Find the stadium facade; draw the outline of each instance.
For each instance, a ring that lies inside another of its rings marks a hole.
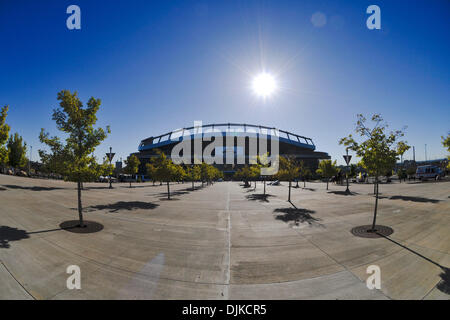
[[[232,176],[237,169],[245,165],[249,164],[255,152],[260,155],[267,153],[271,155],[275,152],[282,156],[288,156],[304,162],[307,167],[314,171],[317,169],[319,160],[331,158],[326,152],[318,152],[312,139],[286,131],[267,126],[246,124],[227,123],[202,125],[200,121],[192,127],[179,129],[160,135],[145,139],[140,142],[137,153],[132,153],[140,159],[139,174],[146,175],[146,165],[152,157],[156,157],[158,149],[173,159],[174,152],[188,160],[188,164],[196,161],[211,161],[211,156],[216,160],[212,164],[224,172],[226,178]],[[181,153],[178,151],[180,144],[185,146]],[[198,148],[204,151],[210,150],[206,153],[198,154]]]

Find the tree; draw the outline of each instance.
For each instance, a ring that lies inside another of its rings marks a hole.
[[[4,148],[4,145],[8,139],[9,135],[10,127],[9,125],[5,123],[7,114],[8,112],[9,106],[5,105],[7,106],[2,107],[0,114],[0,166],[4,166],[7,165],[8,161],[8,153],[6,148]]]
[[[247,165],[245,165],[245,166],[239,169],[235,172],[234,177],[235,179],[244,181],[245,186],[246,188],[250,186],[249,181],[251,179],[252,173],[249,166]]]
[[[125,166],[124,171],[126,174],[130,174],[132,176],[138,173],[140,163],[139,159],[134,155],[131,155],[125,162],[126,168]],[[130,189],[131,187],[131,180],[133,179],[130,179]]]
[[[151,162],[146,164],[146,170],[147,174],[152,181],[153,183],[153,185],[155,185],[156,177],[156,169],[155,165]]]
[[[109,159],[106,157],[103,158],[103,162],[100,166],[99,171],[100,171],[102,176],[107,177],[111,177],[115,170],[115,168],[114,164],[110,163],[112,164],[109,163]]]
[[[443,146],[447,149],[448,152],[450,152],[450,131],[447,135],[447,137],[440,137],[442,138],[442,142]],[[446,157],[449,161],[447,164],[446,169],[446,170],[450,170],[450,159],[450,155]],[[1,141],[0,144],[1,146]]]
[[[65,180],[77,183],[78,204],[78,208],[80,227],[85,227],[83,220],[81,194],[82,183],[85,181],[90,181],[94,175],[100,175],[99,168],[93,155],[95,149],[107,136],[110,130],[108,125],[105,130],[102,128],[93,128],[97,121],[97,113],[101,104],[101,100],[91,97],[88,102],[85,108],[75,92],[73,94],[67,90],[63,90],[57,94],[57,100],[60,101],[59,106],[54,110],[52,119],[56,122],[57,129],[65,133],[67,137],[64,145],[57,136],[50,138],[43,128],[40,134],[40,141],[50,147],[51,154],[41,149],[39,152],[41,159],[45,164],[64,176]]]
[[[441,136],[442,140],[443,147],[444,146],[447,150],[449,153],[450,151],[450,131],[447,135],[447,137]]]
[[[260,178],[261,172],[259,164],[254,164],[249,167],[250,169],[250,179],[254,181],[254,190],[256,190],[256,181]]]
[[[397,174],[398,176],[399,181],[401,182],[403,180],[405,181],[407,177],[407,172],[404,168],[400,168],[402,169],[399,169]]]
[[[315,172],[324,178],[326,178],[327,183],[326,190],[328,190],[329,183],[329,179],[337,174],[336,159],[333,163],[331,160],[323,160],[319,162],[318,168]]]
[[[387,126],[380,114],[374,114],[371,119],[375,124],[372,130],[366,126],[366,118],[361,114],[356,115],[358,118],[355,131],[364,141],[358,142],[350,135],[340,140],[338,144],[343,144],[356,152],[357,156],[361,159],[360,163],[367,172],[375,177],[375,203],[374,214],[371,231],[375,233],[379,188],[379,179],[380,175],[385,174],[388,170],[392,170],[399,156],[405,154],[403,153],[410,148],[405,141],[398,140],[405,135],[402,130],[397,130],[386,134]]]
[[[268,168],[270,167],[269,160],[269,154],[267,153],[264,154],[256,157],[256,164],[252,165],[256,167],[257,168],[253,170],[256,171],[257,177],[258,178],[262,177],[261,176],[261,173],[265,171],[261,170],[264,168]],[[266,195],[266,176],[263,176],[264,189],[263,194],[264,195]],[[255,190],[256,188],[256,183],[255,185]]]
[[[27,162],[26,153],[27,147],[26,149],[26,144],[18,133],[13,134],[15,135],[11,135],[7,143],[8,160],[8,164],[15,168],[21,168],[25,167]]]
[[[277,174],[278,179],[281,180],[285,180],[289,182],[288,200],[290,203],[291,199],[291,188],[293,179],[297,178],[299,175],[299,168],[298,164],[294,158],[290,157],[286,157],[280,156],[279,159],[280,163],[279,166],[279,170]]]
[[[192,165],[191,167],[187,167],[186,170],[186,176],[188,180],[192,182],[192,190],[194,190],[194,182],[200,179],[201,177],[201,170],[199,165]]]
[[[163,152],[158,152],[158,157],[155,162],[156,164],[156,176],[159,181],[163,181],[167,183],[167,190],[168,200],[170,200],[170,182],[175,180],[180,177],[180,172],[179,166],[175,164],[168,158],[166,156]]]
[[[310,179],[311,175],[311,170],[305,167],[303,171],[302,177],[303,175],[304,188],[306,188],[306,181]]]

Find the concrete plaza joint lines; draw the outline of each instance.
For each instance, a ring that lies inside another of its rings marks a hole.
[[[82,194],[86,220],[99,222],[105,228],[95,233],[80,234],[59,228],[61,222],[78,219],[75,183],[0,175],[0,299],[449,299],[450,235],[450,182],[406,183],[381,184],[377,223],[395,229],[389,238],[367,239],[353,236],[350,231],[354,226],[371,224],[374,202],[372,185],[351,185],[352,195],[344,195],[345,186],[331,184],[328,192],[324,183],[308,183],[292,190],[292,203],[287,202],[287,183],[277,186],[267,186],[268,198],[262,197],[263,185],[258,182],[256,190],[242,187],[238,182],[221,182],[191,192],[191,183],[171,185],[173,201],[166,201],[166,185],[147,183],[134,184],[132,189],[126,184],[115,184],[112,190],[107,189],[107,184],[87,183]],[[78,265],[81,271],[81,290],[69,290],[66,285],[68,265]],[[366,286],[368,265],[378,265],[381,270],[381,289],[369,290]]]

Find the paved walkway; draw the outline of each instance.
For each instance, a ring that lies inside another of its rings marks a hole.
[[[307,188],[292,189],[292,203],[287,202],[287,184],[267,188],[270,197],[261,197],[263,185],[258,182],[256,191],[244,188],[233,182],[224,182],[194,191],[187,190],[192,184],[172,184],[174,201],[165,200],[166,186],[154,186],[150,183],[136,185],[130,189],[124,183],[109,191],[104,184],[87,184],[83,196],[85,219],[101,223],[105,228],[97,233],[79,234],[59,229],[60,222],[77,219],[75,183],[33,179],[0,175],[0,299],[286,299],[449,299],[450,251],[450,182],[380,185],[381,196],[378,223],[392,227],[395,231],[389,238],[369,239],[355,237],[350,232],[351,227],[371,223],[374,200],[371,185],[352,185],[353,195],[342,195],[346,187],[331,185],[328,193],[323,183],[307,183]],[[381,269],[381,290],[370,290],[365,286],[368,265],[378,265]],[[68,265],[78,265],[81,270],[81,290],[69,290],[66,286]]]

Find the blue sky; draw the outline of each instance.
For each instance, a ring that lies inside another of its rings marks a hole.
[[[91,95],[102,100],[98,126],[110,125],[112,133],[96,151],[99,158],[111,147],[123,158],[136,150],[141,139],[182,127],[192,126],[195,119],[205,122],[241,122],[273,126],[312,138],[319,151],[325,151],[342,164],[343,147],[338,145],[338,139],[352,132],[357,113],[368,115],[380,112],[394,130],[408,125],[405,139],[416,148],[416,160],[424,160],[424,145],[427,144],[428,158],[444,157],[447,153],[439,141],[450,129],[450,18],[450,3],[446,1],[243,1],[121,1],[88,1],[80,0],[62,1],[0,0],[0,106],[10,104],[10,110],[7,121],[33,148],[33,159],[37,159],[37,150],[42,147],[38,140],[39,129],[44,128],[52,134],[58,133],[51,119],[52,110],[57,106],[56,93],[62,89],[77,90],[84,103]],[[250,87],[252,78],[263,70],[275,74],[280,88],[275,95],[264,101],[254,95]],[[67,30],[66,25],[66,7],[76,3],[81,9],[81,30]],[[366,26],[366,7],[376,3],[381,9],[381,30],[369,30]],[[326,24],[320,27],[312,25],[311,18],[317,11],[326,16]],[[412,151],[408,151],[404,158],[412,159]]]

